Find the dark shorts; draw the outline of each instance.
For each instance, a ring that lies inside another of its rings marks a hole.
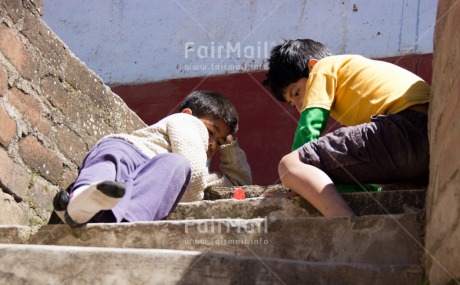
[[[413,110],[405,110],[397,114],[371,116],[371,122],[351,127],[344,127],[319,138],[317,142],[310,142],[299,148],[299,156],[301,161],[319,168],[329,175],[335,183],[348,184],[360,184],[371,183],[384,184],[400,182],[412,182],[421,186],[428,184],[429,170],[429,149],[427,129],[427,115]]]

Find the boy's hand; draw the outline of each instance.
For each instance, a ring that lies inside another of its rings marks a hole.
[[[226,138],[225,144],[227,144],[231,143],[234,139],[235,138],[231,135],[233,134],[229,134]]]

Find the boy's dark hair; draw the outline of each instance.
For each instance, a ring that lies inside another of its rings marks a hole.
[[[236,132],[238,128],[238,114],[235,107],[226,97],[221,94],[211,91],[201,90],[199,91],[195,91],[188,95],[182,103],[180,107],[180,112],[186,108],[192,109],[192,115],[198,118],[201,118],[206,116],[210,116],[216,119],[220,119],[229,126],[232,134]]]
[[[289,85],[296,82],[303,77],[309,77],[309,72],[308,63],[311,59],[315,59],[319,60],[325,57],[333,55],[323,44],[309,39],[297,39],[295,40],[286,40],[281,44],[276,46],[272,49],[269,61],[269,70],[263,83],[264,85],[268,85],[270,88],[274,97],[278,100],[284,102],[283,94],[283,90]]]

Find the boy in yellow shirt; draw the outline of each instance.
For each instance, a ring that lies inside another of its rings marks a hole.
[[[277,100],[286,102],[295,107],[301,114],[295,136],[293,147],[293,152],[283,157],[279,165],[279,174],[282,183],[296,193],[304,197],[325,216],[351,216],[355,215],[339,194],[334,183],[343,184],[355,184],[370,183],[387,184],[401,182],[411,182],[424,185],[428,184],[429,151],[427,129],[427,116],[430,86],[416,75],[395,65],[381,61],[368,59],[358,55],[334,55],[321,43],[308,39],[287,41],[273,48],[269,62],[269,70],[264,84],[268,85]],[[332,133],[320,136],[326,125],[329,115],[345,126]]]

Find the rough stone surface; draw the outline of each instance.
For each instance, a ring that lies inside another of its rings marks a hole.
[[[13,161],[4,150],[0,149],[0,186],[5,193],[5,191],[12,195],[19,201],[25,200],[27,196],[27,192],[29,183],[31,179],[31,175],[25,171],[22,167]]]
[[[30,207],[37,215],[43,222],[47,222],[53,209],[52,202],[54,196],[59,190],[59,188],[53,185],[45,180],[38,177],[33,177],[35,178],[31,181],[31,185],[29,192],[30,192],[29,197],[29,201]]]
[[[23,5],[21,2],[23,1],[1,1],[0,3],[2,11],[5,11],[12,20],[16,24],[20,18],[24,16],[25,10],[23,9]]]
[[[16,122],[9,116],[1,105],[0,106],[0,143],[3,147],[8,148],[11,142],[16,136],[17,127],[16,126]]]
[[[9,284],[66,284],[71,280],[77,284],[236,284],[359,284],[420,284],[422,280],[422,271],[419,267],[411,265],[374,265],[317,263],[281,260],[272,258],[242,257],[222,255],[203,252],[189,252],[166,250],[124,249],[113,249],[45,246],[18,246],[0,245],[0,272],[2,279]],[[144,264],[149,266],[139,266]]]
[[[24,202],[17,202],[14,197],[0,190],[0,225],[12,225],[27,224],[29,219],[28,212],[28,205]],[[15,235],[15,239],[21,240],[21,238]],[[4,239],[4,235],[2,232],[0,235]]]
[[[48,114],[41,105],[39,101],[35,98],[33,96],[27,95],[20,91],[19,89],[13,88],[10,92],[9,100],[8,102],[20,112],[25,120],[30,124],[35,127],[44,135],[48,137],[50,136],[51,128],[51,122],[47,118]]]
[[[425,260],[426,271],[430,284],[460,284],[460,252],[459,248],[460,240],[460,195],[459,191],[460,179],[460,165],[458,161],[460,154],[460,112],[460,80],[458,74],[460,74],[460,53],[458,48],[460,44],[459,28],[460,22],[460,6],[457,1],[445,0],[439,0],[438,4],[436,25],[434,36],[433,79],[430,109],[430,183],[427,198],[427,213],[426,242],[427,252]]]
[[[58,186],[59,188],[63,190],[66,189],[75,181],[77,177],[77,173],[76,169],[65,169],[62,175],[62,178]]]
[[[217,218],[240,218],[257,217],[276,214],[281,217],[314,216],[322,216],[310,203],[300,197],[288,198],[250,198],[240,201],[228,198],[233,197],[234,187],[225,188],[223,187],[208,188],[205,192],[208,198],[217,199],[218,200],[206,200],[202,202],[180,203],[177,207],[174,212],[169,215],[167,219],[185,219],[189,217],[200,218],[204,218],[213,216]],[[403,213],[407,211],[419,211],[423,209],[425,204],[425,200],[426,190],[421,189],[417,190],[386,191],[376,192],[370,192],[348,193],[342,194],[343,198],[358,215],[396,214]],[[254,186],[243,186],[247,197],[258,197],[263,192],[282,193],[289,190],[281,185],[274,185],[266,187],[252,185]]]
[[[67,127],[65,126],[61,126],[57,128],[56,140],[57,138],[56,143],[58,147],[63,153],[65,155],[74,163],[80,166],[86,154],[89,149],[83,139]]]
[[[0,25],[0,38],[2,38],[2,41],[0,41],[0,50],[5,56],[13,65],[22,76],[27,79],[32,79],[37,66],[35,59],[30,55],[20,40],[13,30],[8,28],[6,25]]]
[[[3,68],[0,65],[0,97],[2,97],[4,96],[7,89],[7,77]]]
[[[0,236],[2,240],[2,243],[9,244],[21,244],[27,242],[27,241],[30,237],[31,232],[33,228],[27,226],[13,225],[15,226],[4,225],[0,225]]]
[[[288,198],[248,198],[244,200],[225,199],[210,201],[184,203],[180,203],[176,208],[174,212],[167,217],[168,220],[183,220],[192,218],[196,219],[215,218],[239,218],[246,219],[256,217],[264,217],[269,215],[279,217],[303,217],[322,216],[317,210],[304,200],[300,198],[286,199]]]
[[[284,218],[278,219],[273,216],[255,219],[213,219],[203,220],[195,219],[124,224],[120,225],[102,224],[89,225],[79,229],[71,229],[64,225],[51,225],[31,229],[32,234],[26,243],[56,245],[115,247],[155,248],[190,250],[206,251],[236,255],[251,255],[308,261],[365,263],[376,264],[419,264],[422,252],[421,243],[421,222],[414,213],[401,215],[367,216],[352,218]]]
[[[44,0],[32,0],[31,3],[32,4],[33,4],[40,15],[43,16],[44,10]]]
[[[23,160],[35,171],[47,179],[54,184],[57,184],[60,180],[63,169],[63,163],[57,155],[52,151],[41,144],[37,139],[32,136],[27,136],[19,142],[19,153]]]
[[[385,198],[399,204],[399,209],[405,209],[408,213],[396,215],[368,215],[352,218],[294,217],[294,209],[302,210],[304,206],[294,199],[276,198],[251,198],[243,200],[222,200],[187,203],[180,205],[195,207],[196,214],[202,204],[211,209],[200,219],[189,217],[182,220],[112,224],[91,224],[74,230],[65,225],[55,225],[28,227],[20,226],[0,226],[0,243],[14,243],[14,249],[22,248],[19,244],[55,245],[60,247],[27,247],[28,262],[33,262],[34,250],[39,249],[42,261],[49,257],[55,271],[61,264],[48,250],[56,251],[56,255],[67,255],[75,249],[67,246],[77,246],[78,254],[71,254],[78,264],[110,258],[127,258],[115,255],[121,251],[130,252],[130,258],[135,258],[138,264],[142,264],[135,252],[161,252],[165,249],[183,250],[178,252],[182,262],[194,251],[205,253],[192,263],[184,265],[187,273],[177,273],[183,264],[175,260],[165,260],[169,265],[155,276],[171,277],[168,270],[174,269],[177,279],[188,285],[193,277],[201,283],[209,278],[210,266],[214,266],[212,272],[219,272],[218,283],[244,279],[247,274],[256,275],[265,274],[264,280],[270,284],[277,284],[266,273],[276,274],[276,280],[296,284],[305,282],[306,275],[320,276],[318,280],[307,277],[316,284],[330,283],[351,284],[420,284],[423,272],[419,265],[423,250],[423,235],[422,231],[423,217],[412,207],[404,207],[405,201],[414,200],[424,191],[396,191],[376,194],[391,194],[392,198]],[[9,254],[0,249],[3,266],[0,270],[6,273],[11,283],[18,280],[48,282],[48,269],[43,267],[35,269],[41,274],[33,274],[33,279],[28,279],[18,267],[11,264],[18,261],[17,257],[6,258]],[[125,274],[112,266],[111,270],[103,271],[97,270],[99,280],[108,276],[116,276],[118,280],[123,280]],[[223,215],[231,208],[242,215],[245,219],[218,219],[214,214]],[[137,266],[141,278],[147,276],[143,266]],[[210,259],[208,263],[203,261],[210,256],[221,256],[223,260]],[[283,203],[291,206],[283,206],[281,210],[273,209],[274,205]],[[244,264],[244,271],[240,268],[233,270],[234,264]],[[274,269],[279,267],[283,274],[288,271],[292,274],[283,275]],[[108,248],[93,251],[92,246]],[[217,281],[212,273],[211,284]],[[60,279],[66,273],[54,275]],[[357,196],[370,193],[353,193]],[[266,216],[254,217],[264,212]],[[251,205],[247,209],[239,205]],[[267,264],[271,269],[265,272]],[[284,211],[291,207],[289,214]],[[372,197],[378,201],[384,199]],[[90,250],[92,255],[85,255]],[[277,262],[274,267],[273,260]]]
[[[45,222],[50,213],[50,194],[59,188],[64,189],[74,181],[80,164],[89,148],[103,136],[112,133],[129,132],[145,126],[144,122],[115,94],[105,85],[95,73],[87,68],[47,26],[40,17],[43,13],[43,0],[1,0],[0,5],[0,155],[0,180],[2,189],[9,198],[1,202],[11,208],[11,213],[1,218],[0,223],[40,224]],[[41,183],[32,183],[31,177]]]
[[[246,185],[248,186],[236,187],[211,187],[206,189],[204,193],[204,200],[230,199],[233,198],[233,194],[236,189],[241,188],[244,190],[246,198],[251,198],[258,197],[266,191],[270,187],[266,187],[254,185]],[[287,192],[289,189],[280,186],[281,190],[282,191]]]

